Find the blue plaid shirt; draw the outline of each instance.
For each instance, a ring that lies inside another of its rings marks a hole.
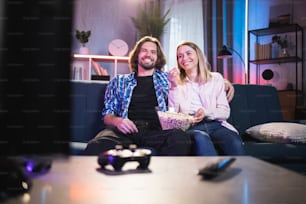
[[[133,90],[136,87],[137,83],[136,79],[134,77],[136,73],[132,71],[132,73],[124,75],[118,75],[112,79],[109,83],[107,88],[105,94],[104,102],[105,106],[102,112],[103,118],[106,114],[110,114],[124,118],[128,118],[128,109],[132,98]],[[167,78],[168,73],[157,70],[155,70],[153,74],[153,80],[158,106],[161,111],[167,111],[168,96],[169,90],[169,82]]]

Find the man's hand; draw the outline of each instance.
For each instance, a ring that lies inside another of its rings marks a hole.
[[[137,133],[139,131],[134,123],[134,122],[127,118],[123,118],[114,116],[110,114],[109,114],[104,117],[104,123],[107,125],[115,126],[119,131],[125,134]]]
[[[233,99],[235,90],[234,89],[233,85],[226,79],[225,78],[224,82],[226,94],[228,102],[229,102]]]
[[[124,119],[118,120],[118,122],[116,124],[117,129],[123,133],[126,134],[137,133],[138,131],[137,127],[136,126],[133,121],[130,120],[126,118]]]

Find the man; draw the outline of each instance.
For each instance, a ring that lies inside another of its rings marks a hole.
[[[135,144],[140,148],[148,148],[152,149],[154,155],[166,155],[170,156],[189,155],[191,152],[191,139],[186,133],[179,129],[167,130],[162,130],[159,121],[156,110],[166,111],[167,107],[169,88],[170,85],[167,77],[168,73],[163,72],[163,68],[166,63],[166,59],[159,41],[153,37],[145,36],[138,41],[130,54],[129,65],[131,70],[131,74],[115,76],[109,83],[105,95],[104,104],[105,106],[102,112],[104,123],[107,127],[89,142],[85,150],[85,154],[95,155],[113,148],[117,145],[121,145],[127,149],[131,144]],[[227,81],[225,86],[228,91],[228,100],[232,99],[234,92],[232,85]]]
[[[104,98],[105,107],[102,112],[104,123],[107,127],[106,129],[101,131],[97,136],[88,143],[85,152],[87,154],[98,154],[107,150],[112,149],[118,144],[122,145],[124,148],[128,148],[130,144],[135,144],[140,148],[150,148],[158,155],[166,155],[171,156],[188,155],[191,150],[191,139],[186,133],[179,129],[166,130],[162,130],[157,116],[156,109],[166,111],[169,91],[169,82],[167,78],[167,73],[162,71],[166,61],[164,53],[158,40],[153,37],[146,36],[139,40],[130,54],[129,66],[131,70],[131,74],[115,76],[109,83]]]

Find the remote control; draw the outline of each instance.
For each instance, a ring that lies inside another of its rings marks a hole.
[[[200,169],[198,174],[203,176],[205,178],[212,178],[218,175],[230,166],[236,159],[232,157],[230,158],[222,159],[212,163],[213,164],[211,164]]]

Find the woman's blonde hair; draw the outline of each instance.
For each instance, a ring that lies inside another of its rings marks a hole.
[[[198,58],[197,73],[197,82],[202,83],[204,83],[209,80],[212,76],[211,71],[211,67],[207,59],[207,58],[201,50],[196,44],[192,42],[184,41],[177,45],[177,49],[176,50],[177,52],[180,47],[185,45],[190,47],[195,51]],[[177,58],[177,66],[180,71],[180,75],[179,78],[181,83],[183,83],[186,81],[187,75],[185,71],[179,64],[178,59],[178,55]]]

